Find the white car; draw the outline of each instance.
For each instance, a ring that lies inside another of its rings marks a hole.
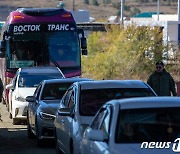
[[[60,70],[58,68],[54,67],[30,67],[28,68],[19,68],[16,73],[12,81],[12,83],[6,86],[6,89],[10,89],[9,94],[9,105],[10,118],[14,119],[13,120],[13,124],[19,124],[20,122],[20,120],[26,120],[27,118],[27,110],[28,102],[24,99],[28,96],[33,94],[36,88],[41,81],[45,79],[62,78],[64,78],[64,76]]]
[[[180,97],[146,97],[142,98],[133,98],[118,100],[113,100],[108,102],[99,110],[91,124],[91,125],[87,127],[84,133],[80,148],[81,150],[80,154],[170,154],[176,152],[180,152],[180,146],[178,146],[180,142]]]
[[[104,80],[100,81],[83,81],[74,83],[67,91],[63,97],[58,108],[54,122],[55,126],[55,133],[57,145],[56,150],[57,153],[63,152],[67,154],[73,153],[75,154],[79,154],[80,144],[84,130],[91,122],[94,116],[101,106],[106,102],[112,99],[118,98],[137,97],[153,96],[157,96],[151,88],[145,83],[141,81],[133,80]]]

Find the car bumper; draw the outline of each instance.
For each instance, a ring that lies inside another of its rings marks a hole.
[[[37,123],[39,132],[39,138],[42,139],[55,139],[55,133],[54,120],[44,120],[39,117],[38,118],[38,125]]]
[[[18,119],[27,119],[27,110],[28,102],[13,101],[12,104],[12,117]]]

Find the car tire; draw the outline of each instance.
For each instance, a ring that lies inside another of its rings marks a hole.
[[[13,114],[9,113],[9,118],[12,119],[12,115]]]
[[[43,144],[42,143],[42,139],[40,139],[38,128],[37,121],[36,122],[35,128],[36,130],[36,143],[37,147],[41,147]]]
[[[74,153],[73,140],[71,138],[70,145],[70,154],[73,154]]]
[[[20,119],[13,118],[13,125],[17,125],[20,124]]]
[[[56,154],[63,154],[63,152],[59,149],[58,144],[57,136],[56,135],[56,131],[55,134],[55,141],[56,147],[55,151],[56,149]]]
[[[56,154],[63,154],[63,153],[59,148],[57,144],[57,138],[56,141]]]
[[[9,113],[9,104],[7,104],[7,110]]]
[[[4,104],[2,105],[6,105],[6,101],[7,102],[3,97],[1,102]]]
[[[30,137],[30,139],[34,137],[34,133],[33,135],[29,122],[29,119],[27,117],[27,135],[29,139]]]

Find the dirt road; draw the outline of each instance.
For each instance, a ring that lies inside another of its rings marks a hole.
[[[44,146],[40,148],[36,147],[36,144],[34,139],[28,139],[26,133],[26,125],[12,125],[12,119],[9,119],[9,114],[7,111],[6,107],[1,102],[0,105],[0,112],[2,116],[2,118],[1,116],[2,121],[0,121],[0,154],[55,154],[55,149],[54,142],[50,141],[46,143],[45,144]]]

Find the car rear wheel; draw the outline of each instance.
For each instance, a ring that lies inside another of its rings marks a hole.
[[[20,124],[21,120],[19,119],[13,118],[13,125],[17,125]]]
[[[9,113],[9,118],[12,119],[12,115],[13,114]]]

